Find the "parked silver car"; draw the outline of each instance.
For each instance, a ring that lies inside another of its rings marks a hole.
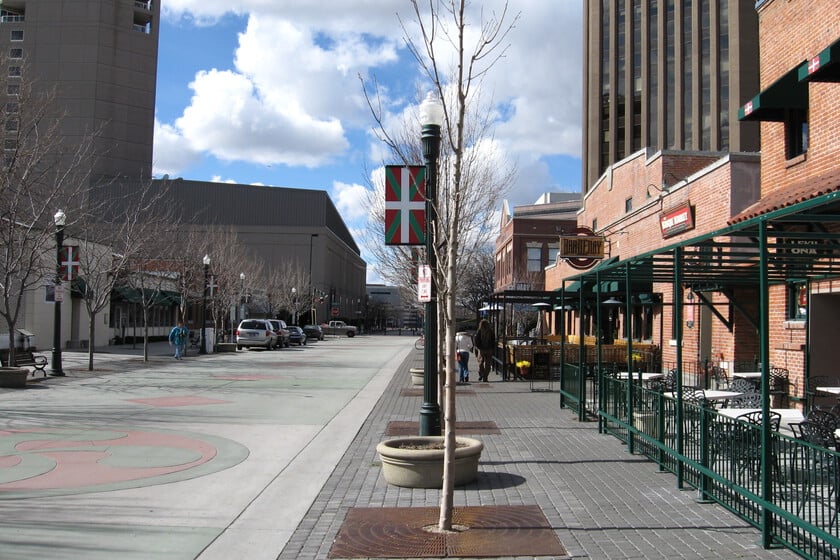
[[[235,333],[236,339],[237,350],[247,347],[262,347],[267,349],[271,349],[276,347],[278,343],[278,339],[276,334],[268,320],[262,319],[246,319],[241,321]]]

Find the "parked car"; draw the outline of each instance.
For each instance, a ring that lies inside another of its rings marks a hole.
[[[307,340],[307,336],[301,328],[297,326],[289,326],[289,335],[290,343],[296,344],[300,346],[305,345]]]
[[[277,337],[277,342],[276,347],[284,347],[288,348],[290,345],[290,333],[289,328],[283,320],[270,319],[268,321],[271,325]]]
[[[312,339],[321,341],[324,340],[324,334],[322,328],[318,325],[313,325],[304,325],[302,328],[308,339]]]
[[[237,350],[247,347],[262,347],[268,349],[274,348],[278,343],[277,335],[269,321],[264,319],[246,319],[241,321],[235,332]]]

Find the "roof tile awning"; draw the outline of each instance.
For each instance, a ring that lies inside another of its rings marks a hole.
[[[840,38],[831,45],[798,67],[798,77],[800,81],[807,82],[840,82]]]
[[[783,122],[789,111],[794,110],[806,111],[808,107],[808,84],[799,81],[798,66],[785,74],[757,95],[738,110],[738,119],[744,121],[766,121]]]

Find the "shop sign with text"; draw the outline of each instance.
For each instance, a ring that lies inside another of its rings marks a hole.
[[[694,229],[694,223],[693,208],[688,201],[664,212],[660,216],[660,226],[663,238],[671,237],[692,229]]]

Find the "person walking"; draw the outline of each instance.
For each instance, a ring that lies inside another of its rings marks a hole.
[[[478,329],[475,335],[474,344],[478,361],[478,365],[479,381],[487,382],[492,365],[492,362],[496,347],[496,338],[488,319],[482,319],[479,324]]]
[[[171,330],[168,338],[170,346],[174,345],[175,349],[174,358],[180,360],[185,353],[185,349],[189,334],[189,330],[183,325],[183,321],[179,320],[176,326]]]
[[[456,333],[456,352],[458,360],[459,376],[459,382],[464,383],[469,382],[469,367],[468,369],[469,355],[473,348],[472,338],[469,333],[463,331]]]

